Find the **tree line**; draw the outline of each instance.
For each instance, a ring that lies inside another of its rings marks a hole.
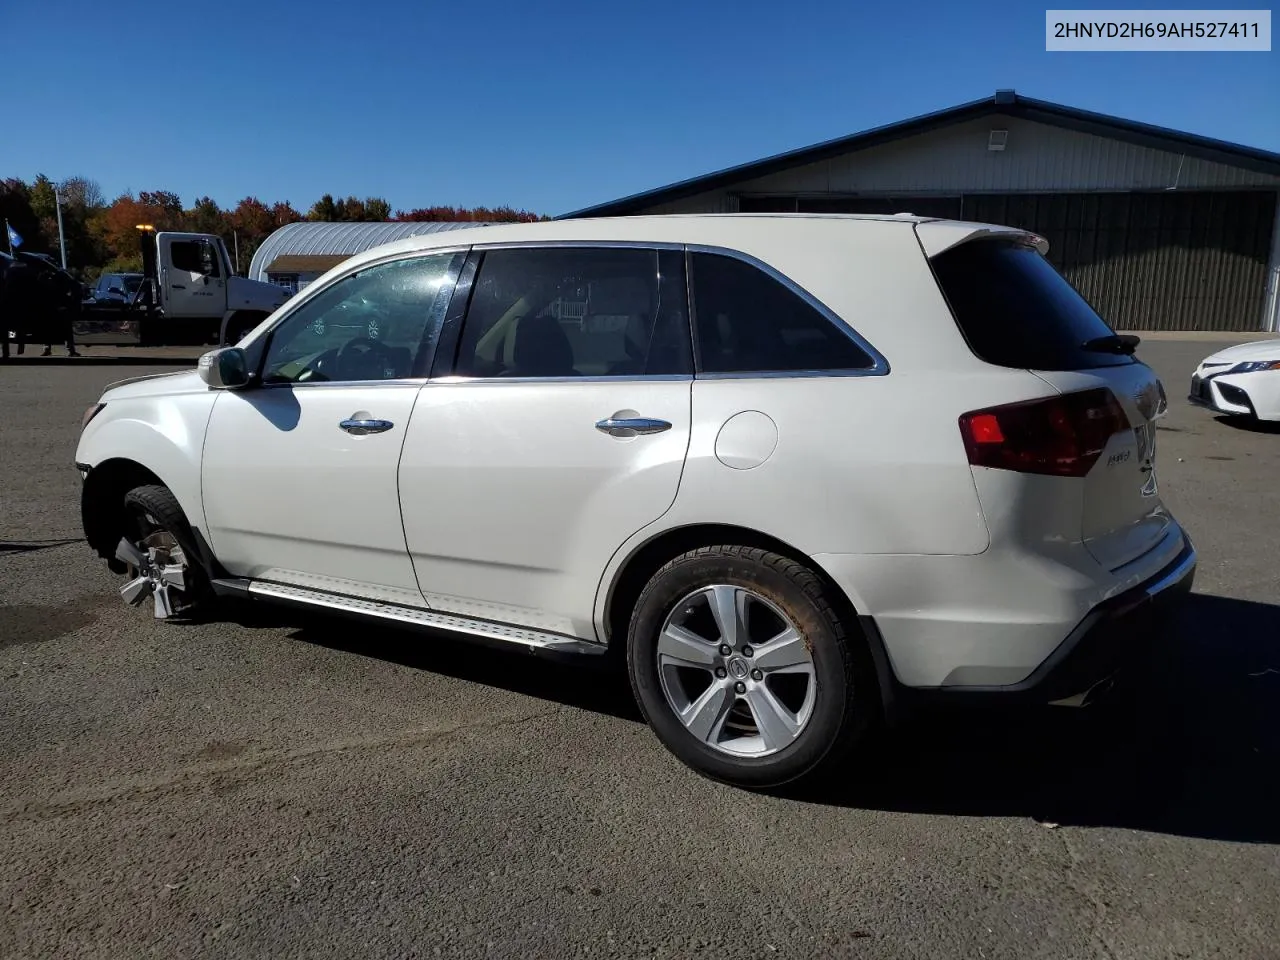
[[[17,178],[0,179],[0,214],[22,238],[22,249],[59,255],[56,195],[61,198],[63,234],[69,271],[88,283],[102,273],[141,271],[137,224],[150,224],[157,230],[179,230],[221,235],[242,273],[246,272],[254,251],[277,228],[296,221],[466,221],[527,222],[549,218],[506,206],[466,208],[438,206],[393,211],[383,197],[338,198],[326,193],[303,214],[287,202],[266,203],[253,196],[245,197],[233,208],[223,208],[208,196],[200,197],[188,208],[174,192],[160,190],[123,193],[108,203],[98,183],[86,177],[72,177],[57,183],[42,173],[29,183]],[[7,250],[2,232],[0,243]]]

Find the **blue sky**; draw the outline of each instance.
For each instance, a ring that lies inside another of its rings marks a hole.
[[[208,5],[132,0],[16,0],[5,4],[0,55],[9,96],[0,137],[0,176],[90,176],[111,196],[127,190],[172,189],[188,204],[205,193],[227,206],[248,195],[307,206],[323,193],[385,196],[394,207],[506,204],[553,215],[807,144],[991,95],[996,88],[1280,152],[1280,52],[1117,54],[1044,52],[1044,4],[896,2],[733,2],[438,2],[434,0],[224,0]]]

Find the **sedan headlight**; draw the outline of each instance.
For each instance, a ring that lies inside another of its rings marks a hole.
[[[1280,369],[1280,360],[1270,360],[1268,361],[1251,361],[1239,363],[1230,370],[1231,374],[1262,371],[1267,370]]]

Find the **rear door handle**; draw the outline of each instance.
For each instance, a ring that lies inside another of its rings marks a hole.
[[[610,418],[602,419],[595,424],[596,429],[616,437],[628,437],[643,434],[653,434],[662,432],[671,428],[672,424],[663,420],[651,418],[638,417],[620,419]]]
[[[392,421],[376,419],[347,419],[339,423],[341,429],[353,435],[364,435],[384,432],[391,429],[394,425]]]

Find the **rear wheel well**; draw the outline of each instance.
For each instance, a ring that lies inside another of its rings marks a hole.
[[[803,565],[821,581],[840,620],[846,625],[850,637],[862,636],[873,662],[880,693],[880,707],[888,718],[897,714],[897,685],[880,633],[871,619],[862,617],[844,590],[817,564],[802,552],[781,540],[750,528],[724,524],[702,524],[678,528],[662,533],[636,550],[625,562],[615,578],[606,604],[605,629],[610,655],[625,656],[626,636],[634,607],[646,584],[664,564],[685,552],[706,546],[723,545],[754,547],[778,554]]]
[[[664,564],[687,551],[706,546],[725,545],[753,547],[770,551],[802,564],[811,570],[842,604],[837,612],[855,627],[856,611],[842,589],[804,554],[781,540],[748,528],[722,524],[703,524],[668,530],[642,546],[628,559],[615,577],[606,608],[606,639],[612,647],[615,636],[625,638],[632,611],[645,585]]]
[[[125,459],[110,459],[92,468],[85,479],[81,499],[82,521],[87,543],[115,569],[119,562],[114,555],[116,546],[124,532],[125,513],[124,508],[124,495],[135,487],[154,484],[164,486],[163,481],[151,471],[137,462]]]

